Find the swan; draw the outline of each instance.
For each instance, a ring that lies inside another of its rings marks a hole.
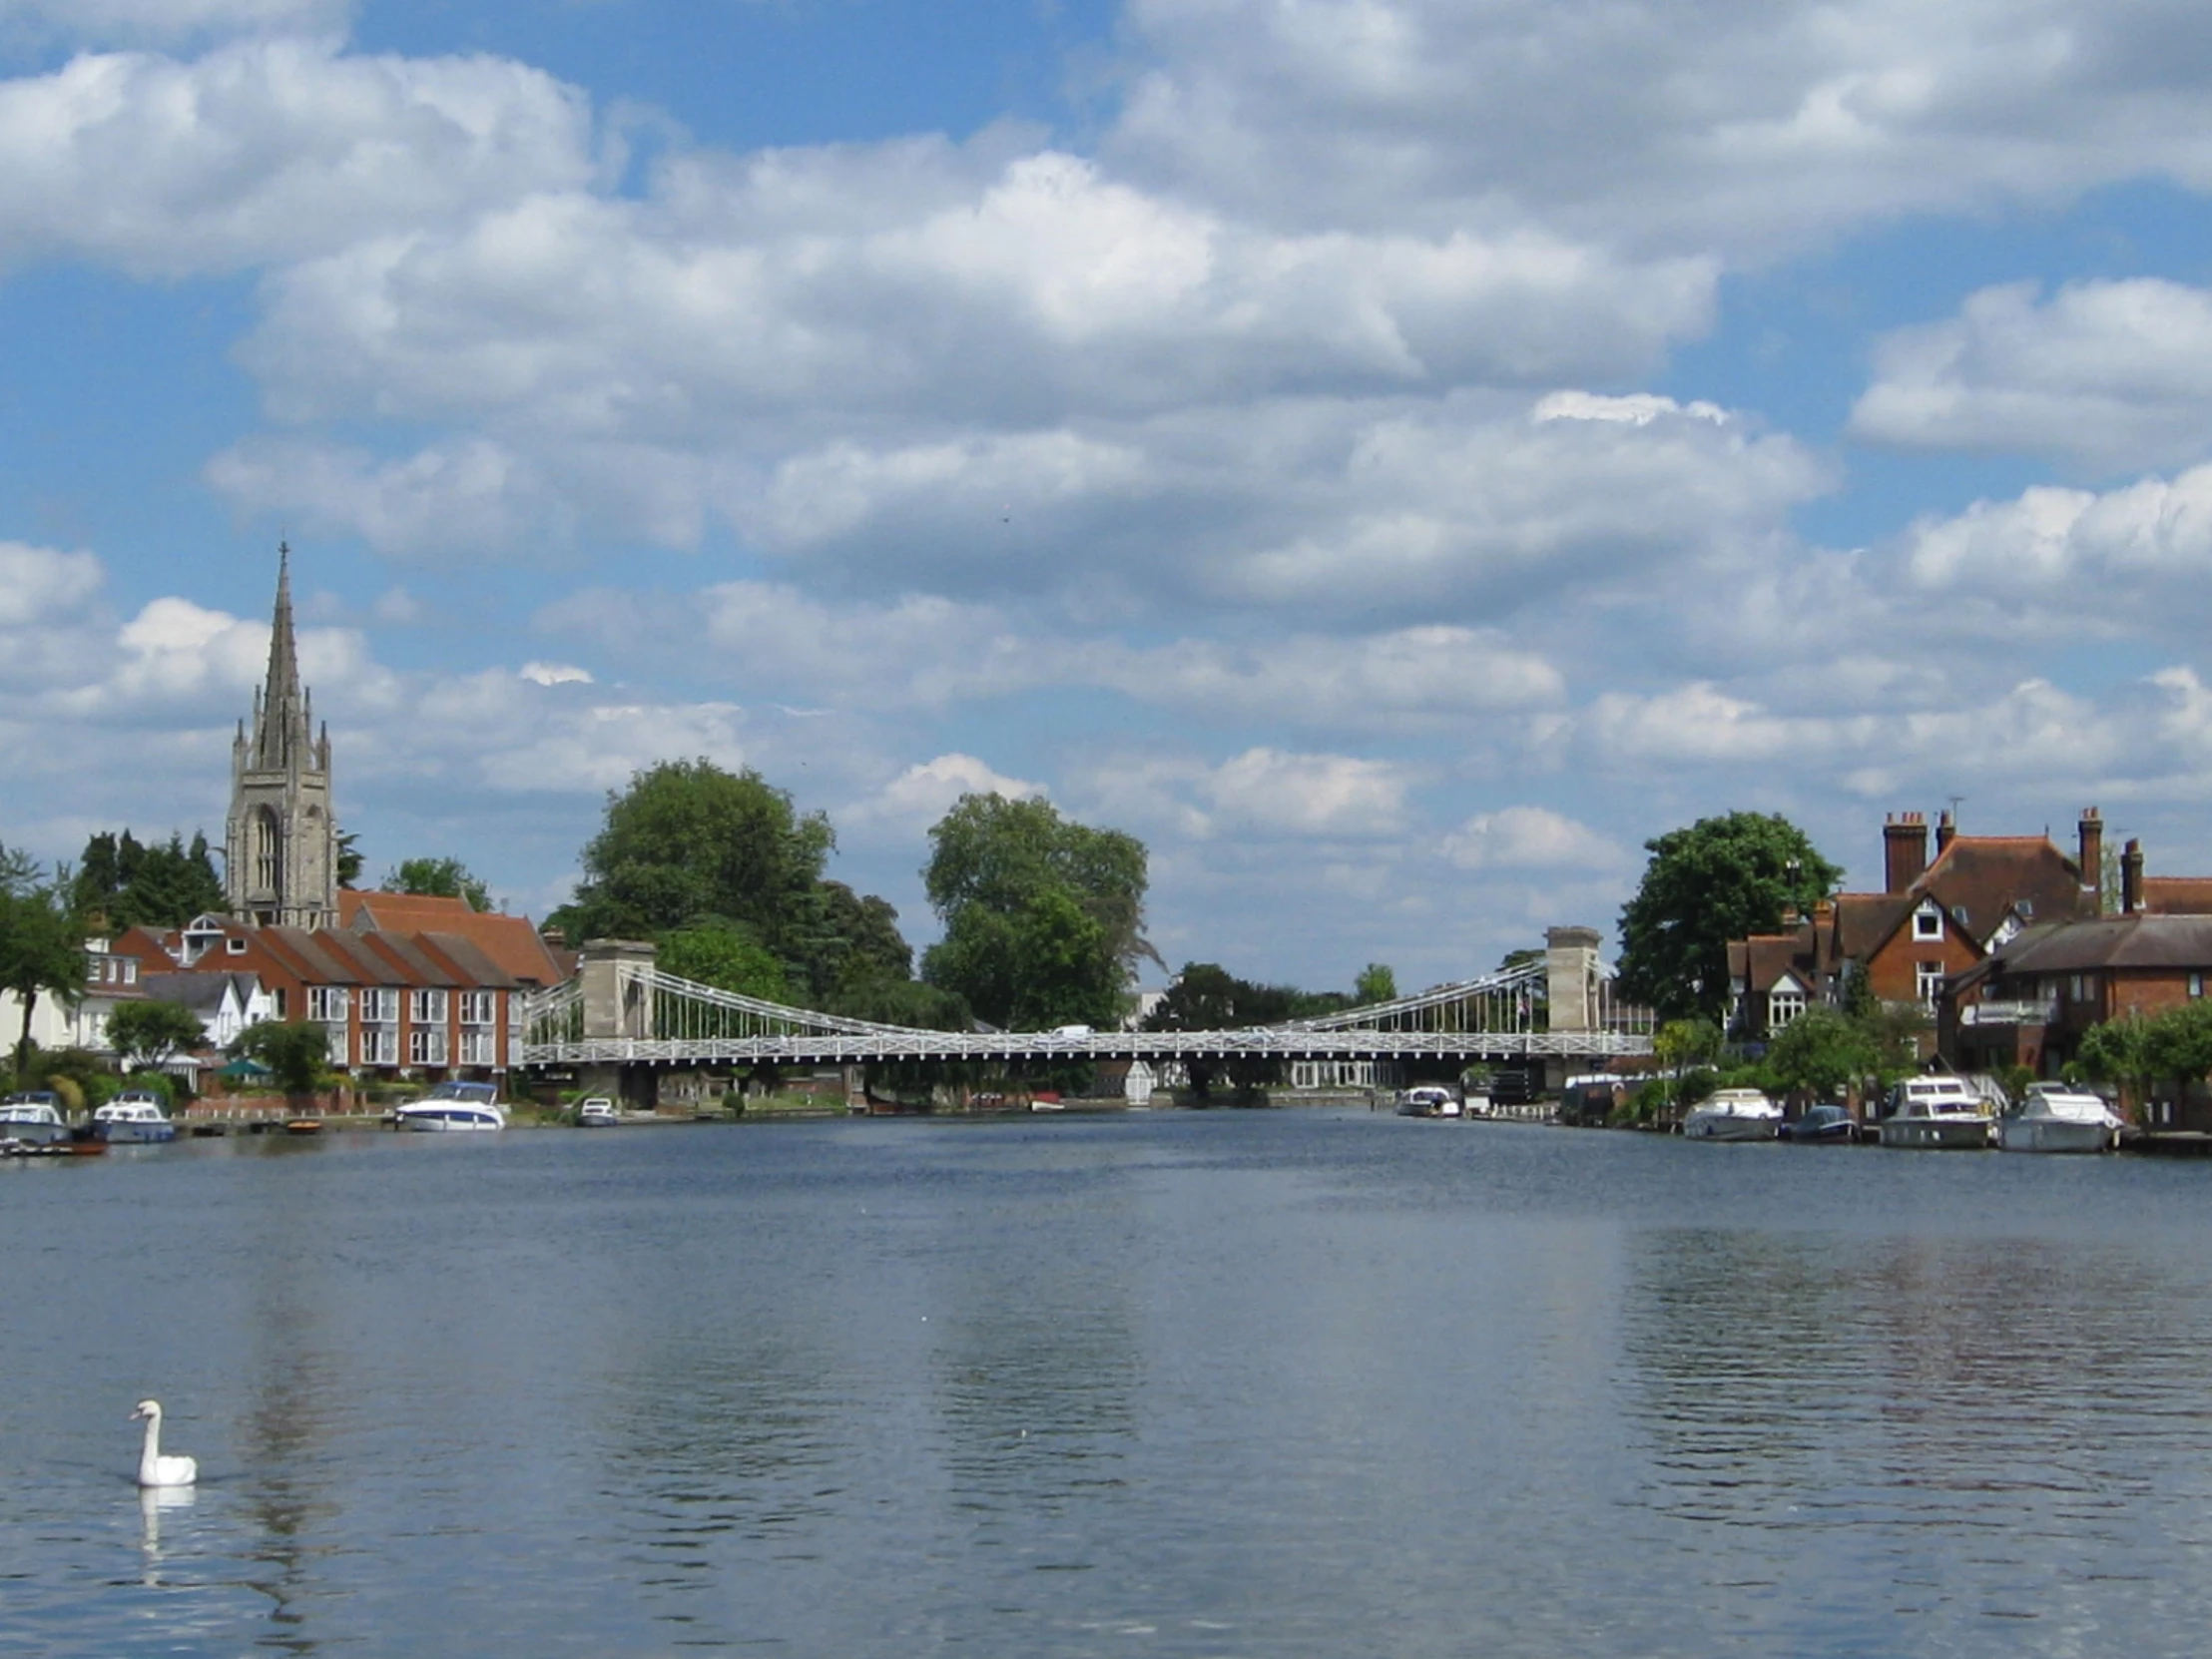
[[[151,1488],[192,1486],[197,1480],[197,1461],[191,1456],[164,1455],[160,1449],[160,1433],[163,1409],[159,1401],[150,1398],[140,1401],[131,1414],[131,1420],[145,1419],[147,1425],[137,1479],[140,1486]]]

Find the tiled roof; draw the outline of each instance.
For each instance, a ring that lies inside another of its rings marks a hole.
[[[542,985],[562,983],[574,970],[559,959],[527,917],[476,911],[462,898],[343,889],[338,893],[340,926],[360,935],[376,932],[457,935],[464,938],[515,982]]]
[[[2084,887],[2078,865],[2044,836],[1981,836],[1955,835],[1909,890],[1907,898],[1933,897],[1947,912],[1965,911],[1964,926],[1977,944],[1984,944],[2016,904],[2025,899],[2036,923],[2072,919],[2095,914],[2096,890]]]
[[[2212,915],[2152,915],[2138,914],[2034,926],[2023,931],[1996,951],[1996,960],[2006,975],[2072,972],[2104,967],[2141,968],[2212,969]]]
[[[2212,877],[2146,877],[2141,880],[2141,908],[2149,913],[2175,915],[2212,915]]]

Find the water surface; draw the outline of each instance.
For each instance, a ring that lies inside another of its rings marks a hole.
[[[9,1271],[0,1421],[0,1637],[56,1654],[645,1654],[752,1648],[810,1655],[1331,1655],[2086,1654],[2195,1651],[2211,1610],[2212,1165],[1697,1144],[1621,1135],[1299,1111],[984,1121],[854,1121],[567,1133],[207,1142],[0,1168],[0,1237]],[[147,1392],[167,1402],[169,1447],[201,1458],[202,1486],[175,1508],[141,1503],[129,1406]]]

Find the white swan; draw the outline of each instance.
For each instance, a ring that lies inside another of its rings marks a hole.
[[[141,1400],[131,1414],[131,1420],[146,1419],[146,1427],[137,1483],[148,1488],[191,1486],[197,1480],[197,1461],[191,1456],[163,1455],[160,1449],[160,1434],[163,1408],[156,1399]]]

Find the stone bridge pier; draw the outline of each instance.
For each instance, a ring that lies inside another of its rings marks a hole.
[[[648,1039],[655,1035],[650,973],[657,961],[657,947],[650,941],[593,938],[581,948],[578,973],[582,1012],[582,1034],[585,1040]],[[654,1108],[657,1104],[656,1080],[651,1067],[616,1064],[588,1064],[577,1069],[578,1086],[588,1095],[604,1095],[632,1108]]]

